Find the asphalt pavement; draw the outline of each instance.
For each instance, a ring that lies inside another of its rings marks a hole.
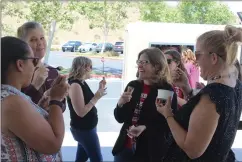
[[[62,67],[66,68],[70,68],[72,64],[73,59],[76,57],[73,52],[52,51],[51,51],[50,56],[49,54],[48,64],[54,67],[62,66]],[[123,60],[117,59],[111,59],[105,58],[104,61],[104,72],[115,74],[122,74],[123,64]],[[101,60],[101,58],[91,58],[93,66],[93,70],[102,72],[103,70],[103,64]],[[88,55],[87,56],[88,58]]]

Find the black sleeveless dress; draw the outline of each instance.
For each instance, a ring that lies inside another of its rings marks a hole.
[[[234,141],[240,118],[242,106],[242,84],[239,80],[234,88],[222,84],[216,83],[210,84],[203,88],[197,95],[192,98],[176,113],[174,117],[177,122],[186,130],[188,130],[190,116],[193,110],[198,103],[202,95],[207,94],[210,98],[212,102],[216,105],[216,111],[220,116],[217,128],[211,141],[208,147],[202,156],[196,159],[189,159],[185,152],[180,149],[173,138],[171,132],[168,132],[166,136],[167,140],[168,150],[166,156],[162,160],[165,162],[218,162],[235,162],[235,156],[231,148]]]

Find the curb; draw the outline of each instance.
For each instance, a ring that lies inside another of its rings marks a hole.
[[[113,74],[109,75],[105,75],[107,76],[104,75],[91,74],[91,78],[104,78],[102,77],[105,76],[106,79],[114,78],[118,79],[117,78],[121,79],[122,77],[121,73],[120,75],[111,75]]]
[[[104,57],[105,60],[123,60],[123,58],[107,57]],[[100,59],[103,57],[99,56],[90,56],[86,55],[85,57],[92,58],[100,58]],[[82,56],[84,55],[65,55],[65,57],[75,57]]]
[[[104,60],[123,60],[123,58],[119,58],[111,57],[104,57]],[[97,56],[87,56],[90,58],[100,58],[101,59],[103,57]]]
[[[91,79],[95,78],[98,79],[103,78],[103,76],[105,76],[106,79],[121,79],[122,77],[122,75],[120,74],[116,75],[108,74],[110,75],[103,75],[91,74]],[[63,75],[68,77],[68,74],[61,74]]]

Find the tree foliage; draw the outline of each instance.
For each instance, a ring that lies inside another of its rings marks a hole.
[[[182,16],[184,20],[184,23],[188,23],[207,24],[227,24],[232,23],[235,21],[235,17],[231,10],[230,11],[228,6],[224,4],[214,1],[205,0],[201,1],[194,1],[196,0],[191,1],[187,1],[183,0],[178,5],[178,9]]]
[[[123,25],[124,20],[128,17],[127,13],[127,9],[129,5],[129,2],[125,0],[123,1],[108,1],[106,0],[102,1],[93,1],[79,2],[71,1],[69,7],[70,9],[75,10],[81,15],[85,17],[89,20],[89,29],[98,28],[102,29],[104,37],[104,42],[101,53],[103,52],[104,48],[104,44],[105,44],[110,30],[115,30],[121,28],[124,24]]]
[[[88,19],[90,28],[101,28],[106,36],[107,36],[110,30],[120,29],[124,24],[126,18],[128,18],[127,12],[129,7],[133,4],[140,10],[140,19],[144,21],[185,23],[221,24],[230,24],[235,22],[235,15],[230,11],[228,6],[223,3],[209,0],[183,0],[179,1],[177,6],[174,7],[168,6],[166,2],[161,0],[147,0],[139,2],[130,3],[128,0],[118,1],[89,1],[91,0],[83,1],[75,1],[77,0],[63,1],[56,0],[48,1],[44,0],[28,1],[18,1],[2,0],[1,2],[2,19],[8,16],[18,18],[17,20],[34,21],[39,21],[46,30],[54,19],[57,23],[57,26],[63,29],[71,29],[73,24],[78,21],[80,17],[84,17]],[[3,23],[6,21],[1,21],[1,28],[3,33],[15,31],[14,26],[11,24]]]
[[[77,18],[73,13],[71,10],[68,10],[68,6],[65,2],[57,0],[47,1],[43,0],[40,0],[36,1],[30,1],[29,4],[29,12],[26,16],[26,19],[36,21],[41,23],[46,30],[54,19],[60,28],[67,29],[71,29],[74,22]]]
[[[155,1],[148,0],[145,2],[141,2],[141,4],[139,8],[140,10],[141,16],[141,20],[145,21],[164,22],[185,23],[208,24],[225,24],[234,23],[235,21],[235,15],[230,11],[228,6],[222,3],[214,1],[206,0],[201,1],[197,0],[189,0],[191,1],[184,0],[180,1],[176,7],[172,7],[168,6],[165,2],[161,0]]]
[[[141,20],[149,22],[181,22],[181,18],[180,14],[176,8],[170,7],[162,0],[153,1],[151,0],[145,0],[147,1],[140,2],[139,7]]]
[[[127,8],[130,2],[126,1],[93,1],[79,2],[71,1],[72,5],[71,9],[75,10],[82,15],[86,17],[89,21],[89,26],[91,29],[94,28],[105,28],[105,23],[107,23],[107,28],[112,30],[119,29],[123,24],[123,20],[127,18]]]
[[[0,6],[2,14],[2,20],[8,16],[11,17],[18,17],[18,21],[24,18],[24,9],[26,5],[25,3],[20,1],[18,2],[5,1],[1,1],[0,4]],[[12,25],[10,25],[6,23],[3,21],[1,21],[1,25],[2,35],[16,35],[16,32]]]

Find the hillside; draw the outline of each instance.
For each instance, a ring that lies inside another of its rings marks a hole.
[[[64,30],[60,29],[56,29],[54,39],[52,44],[55,45],[61,45],[67,41],[70,40],[79,40],[85,42],[98,42],[98,43],[103,41],[103,34],[101,29],[97,29],[97,28],[93,29],[89,29],[89,21],[83,17],[76,21],[73,25],[72,29],[69,31]],[[7,24],[10,28],[10,32],[8,33],[13,33],[10,35],[15,35],[15,32],[19,26],[23,23],[24,23],[24,20],[20,20],[12,17],[6,16],[3,19],[4,24]],[[108,37],[108,42],[114,43],[114,42],[118,41],[123,40],[123,36],[125,27],[125,25],[122,28],[114,31],[110,30]],[[129,8],[128,11],[128,18],[126,19],[124,24],[128,24],[128,23],[132,22],[139,21],[139,10],[135,8]],[[48,32],[45,33],[48,34]]]

